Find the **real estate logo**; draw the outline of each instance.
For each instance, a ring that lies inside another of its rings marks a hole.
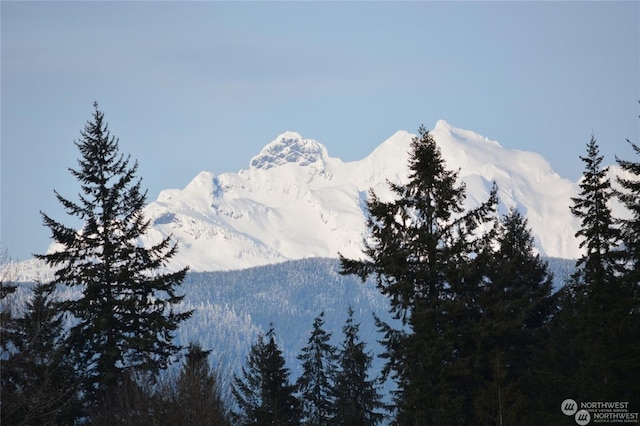
[[[577,407],[577,403],[575,400],[571,399],[566,399],[562,402],[561,407],[562,413],[568,416],[574,415],[578,410]]]
[[[592,423],[617,423],[636,424],[640,423],[639,418],[639,412],[629,412],[629,401],[587,401],[578,403],[576,400],[568,398],[562,402],[560,407],[563,414],[567,416],[573,416],[576,424],[582,426]]]
[[[576,423],[581,426],[587,425],[591,420],[590,412],[584,409],[583,409],[578,411],[577,411],[574,418]]]

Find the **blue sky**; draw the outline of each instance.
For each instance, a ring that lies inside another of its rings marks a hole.
[[[608,163],[617,155],[633,159],[626,138],[639,143],[640,55],[640,2],[47,2],[1,2],[1,187],[0,244],[14,260],[45,252],[50,242],[50,232],[42,226],[40,210],[65,223],[72,224],[55,199],[53,189],[74,200],[80,188],[66,168],[75,167],[78,153],[73,142],[91,115],[93,100],[98,101],[123,152],[129,153],[140,162],[139,174],[152,202],[164,188],[182,188],[202,169],[218,174],[247,168],[251,157],[284,130],[294,130],[325,145],[330,155],[347,161],[361,159],[397,130],[415,131],[422,122],[430,129],[441,117],[457,127],[473,130],[501,143],[505,148],[535,151],[545,156],[560,175],[576,181],[582,170],[581,156],[593,132]]]

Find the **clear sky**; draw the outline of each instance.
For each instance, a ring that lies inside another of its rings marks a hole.
[[[545,156],[560,175],[576,181],[584,166],[579,159],[593,132],[608,163],[617,155],[633,159],[626,138],[639,143],[640,55],[640,2],[188,2],[1,2],[1,186],[0,245],[19,261],[46,250],[50,242],[49,230],[43,227],[39,211],[72,225],[54,197],[53,190],[75,200],[80,186],[69,174],[79,155],[73,142],[91,115],[93,100],[98,101],[114,134],[120,138],[120,149],[137,159],[150,202],[165,188],[182,188],[202,169],[218,174],[248,168],[250,158],[283,131],[294,130],[325,145],[330,155],[348,161],[361,159],[397,130],[415,131],[421,123],[431,129],[439,118],[499,141],[505,148],[535,151]]]

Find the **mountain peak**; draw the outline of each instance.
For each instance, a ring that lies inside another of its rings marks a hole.
[[[434,129],[435,130],[439,130],[437,129],[444,130],[452,130],[453,128],[454,127],[445,120],[441,119],[439,119],[436,123]]]
[[[456,139],[464,142],[484,145],[488,144],[496,148],[502,148],[499,143],[471,130],[467,130],[456,127],[444,120],[441,119],[437,121],[432,133],[436,138],[440,135],[450,135]]]
[[[321,144],[314,140],[310,139],[305,139],[297,132],[288,131],[283,133],[270,143],[265,146],[258,155],[252,158],[250,162],[250,167],[254,169],[267,169],[283,165],[289,163],[295,163],[301,166],[306,166],[317,163],[321,165],[328,156],[326,148]]]
[[[367,195],[371,189],[383,201],[391,201],[397,194],[389,188],[389,183],[406,184],[409,172],[407,165],[412,139],[417,135],[399,130],[362,160],[346,162],[328,156],[326,147],[314,140],[306,139],[296,132],[284,132],[268,144],[250,161],[251,169],[217,176],[210,172],[201,172],[182,190],[166,190],[144,209],[152,224],[148,234],[142,238],[141,244],[148,246],[158,244],[170,235],[180,244],[180,252],[166,268],[174,270],[190,265],[193,271],[238,269],[308,257],[336,257],[339,253],[352,258],[361,258],[368,214],[366,207]],[[467,189],[465,208],[473,208],[486,201],[494,182],[498,183],[501,213],[515,206],[526,216],[541,255],[574,259],[580,257],[581,250],[574,236],[580,226],[569,210],[570,199],[578,193],[578,185],[552,172],[548,162],[536,153],[504,149],[497,143],[477,133],[455,127],[442,119],[436,123],[432,133],[450,170],[457,170]],[[36,266],[25,266],[25,272],[35,277]]]

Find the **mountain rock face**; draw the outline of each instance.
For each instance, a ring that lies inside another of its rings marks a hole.
[[[339,252],[349,257],[360,257],[365,229],[365,204],[370,188],[383,199],[391,197],[387,182],[407,182],[408,153],[413,135],[401,130],[381,144],[367,157],[359,161],[345,162],[329,156],[326,148],[318,142],[292,132],[283,133],[250,160],[249,169],[218,175],[202,171],[182,190],[165,190],[146,207],[146,214],[153,222],[145,243],[154,243],[171,233],[181,247],[171,267],[190,266],[193,271],[233,270],[296,259],[316,257],[336,258]],[[467,206],[472,207],[486,200],[493,182],[498,183],[501,213],[514,206],[526,214],[541,255],[563,258],[577,258],[581,254],[574,236],[579,226],[569,211],[570,197],[577,195],[577,184],[558,176],[544,158],[536,153],[504,149],[496,142],[470,131],[459,129],[439,120],[432,132],[450,169],[457,170],[467,189]]]

